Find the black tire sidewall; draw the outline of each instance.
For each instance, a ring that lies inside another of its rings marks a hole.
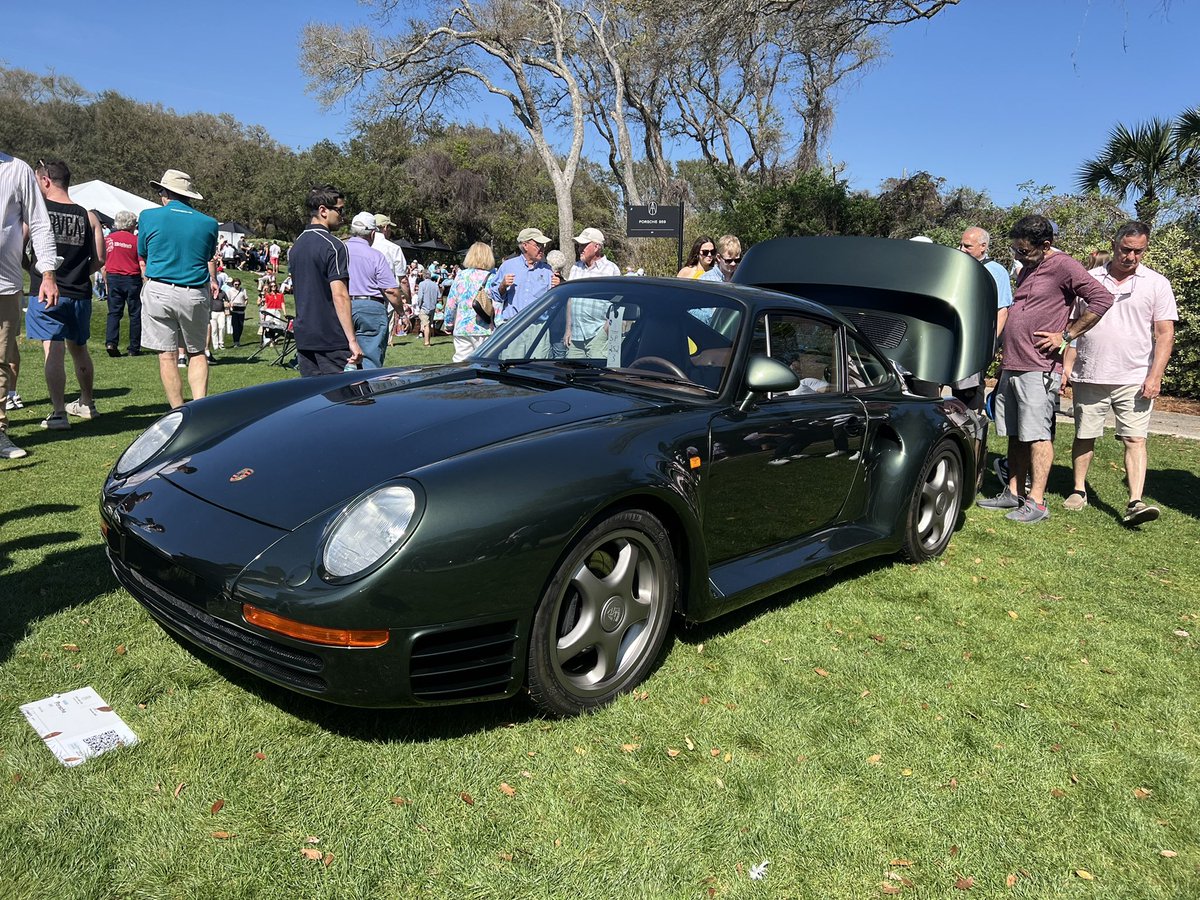
[[[913,562],[924,562],[940,556],[945,550],[958,526],[964,503],[964,471],[963,452],[953,440],[945,438],[936,445],[925,461],[911,495],[908,509],[905,518],[903,554],[906,559]],[[931,551],[922,546],[917,530],[917,525],[920,512],[920,501],[926,481],[937,462],[948,451],[955,459],[958,466],[958,481],[959,487],[953,524],[947,532],[946,536],[937,548]]]
[[[527,667],[527,686],[531,700],[542,712],[561,717],[589,711],[607,705],[617,696],[641,683],[656,664],[665,643],[679,591],[679,565],[668,533],[658,518],[645,510],[627,509],[605,517],[576,540],[556,570],[535,611],[530,636]],[[557,640],[558,605],[568,580],[603,535],[621,529],[636,530],[655,546],[663,560],[663,600],[646,627],[654,630],[655,638],[632,667],[614,681],[609,689],[592,697],[582,698],[561,685],[551,657],[551,648]]]

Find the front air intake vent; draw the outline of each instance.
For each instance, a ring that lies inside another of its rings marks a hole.
[[[517,636],[515,620],[440,631],[422,635],[414,641],[410,665],[410,678],[414,699],[427,702],[442,702],[502,695],[507,693],[513,677]]]

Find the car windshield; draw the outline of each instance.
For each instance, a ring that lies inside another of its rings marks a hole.
[[[711,395],[719,393],[724,385],[745,313],[743,303],[716,293],[666,282],[640,278],[571,281],[554,290],[496,331],[475,354],[474,360],[494,362],[506,368],[517,366],[554,366],[570,372],[573,377],[617,378],[670,390]]]

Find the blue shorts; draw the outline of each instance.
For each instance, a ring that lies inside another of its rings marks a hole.
[[[56,306],[47,309],[37,296],[30,296],[26,314],[26,335],[30,340],[49,341],[69,341],[81,345],[85,344],[90,336],[92,309],[92,299],[74,299],[60,297]]]

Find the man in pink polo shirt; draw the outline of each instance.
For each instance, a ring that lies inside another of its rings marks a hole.
[[[1012,481],[998,496],[978,501],[980,507],[1011,510],[1005,518],[1024,523],[1035,523],[1050,518],[1043,495],[1054,454],[1051,429],[1058,406],[1062,372],[1062,354],[1069,343],[1093,327],[1112,305],[1112,297],[1076,260],[1052,247],[1053,229],[1049,220],[1037,214],[1020,218],[1009,232],[1010,249],[1022,267],[1005,327],[1003,366],[994,396],[995,420],[999,435],[1008,437]],[[1027,473],[1032,477],[1026,497],[1015,493],[1024,489]],[[1074,307],[1083,310],[1076,320],[1069,321]]]
[[[1075,437],[1072,448],[1074,490],[1063,503],[1068,510],[1080,510],[1087,506],[1086,477],[1093,455],[1096,438],[1102,436],[1107,412],[1115,412],[1117,437],[1125,444],[1124,459],[1130,496],[1122,522],[1133,526],[1158,519],[1160,510],[1142,499],[1147,467],[1146,437],[1154,398],[1160,394],[1162,377],[1172,352],[1177,308],[1171,285],[1165,277],[1140,263],[1149,245],[1150,228],[1142,222],[1128,222],[1116,232],[1111,261],[1089,272],[1113,297],[1113,305],[1098,324],[1078,340],[1074,366],[1070,375],[1074,388]]]

